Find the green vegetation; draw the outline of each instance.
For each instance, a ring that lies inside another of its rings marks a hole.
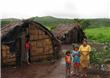
[[[85,32],[87,36],[90,40],[94,40],[100,42],[105,42],[103,43],[108,42],[110,43],[110,27],[102,27],[100,28],[94,28],[86,29]]]
[[[55,29],[57,25],[58,26],[60,24],[70,24],[74,23],[73,20],[74,19],[65,19],[57,18],[49,16],[44,16],[46,17],[34,17],[30,18],[30,19],[38,22],[42,24],[46,27],[51,30]]]
[[[46,16],[44,17],[34,17],[30,18],[30,19],[38,22],[42,24],[51,30],[52,30],[57,26],[60,24],[70,24],[77,23],[81,24],[81,25],[83,29],[88,28],[93,28],[106,27],[110,27],[110,19],[103,19],[105,18],[99,19],[82,19],[74,18],[76,19],[71,19],[57,18],[50,16]]]
[[[94,48],[93,48],[91,53],[90,55],[91,59],[90,57],[90,62],[96,64],[100,64],[100,65],[105,63],[108,58],[109,60],[110,56],[110,50],[108,45],[106,49],[103,48],[103,50],[99,52],[96,52],[98,51]]]
[[[106,19],[102,18],[104,19],[89,19],[89,24],[90,22],[89,28],[93,28],[104,27],[110,27],[110,19]]]
[[[0,20],[1,22],[1,27],[2,27],[8,24],[19,21],[21,20],[13,18],[8,18],[6,19],[2,19]]]
[[[70,19],[58,18],[50,16],[45,16],[43,17],[32,17],[28,19],[30,19],[38,22],[42,24],[46,27],[51,30],[55,29],[57,25],[58,26],[60,24],[67,24],[80,23],[83,29],[87,28],[91,28],[104,27],[110,27],[110,19],[103,19],[105,18],[99,19],[80,19],[76,18],[74,19]],[[1,19],[1,22],[2,26],[1,24],[2,27],[6,25],[7,24],[11,23],[12,22],[18,21],[20,19],[7,18],[9,19]]]

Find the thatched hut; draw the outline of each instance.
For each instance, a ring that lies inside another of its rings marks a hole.
[[[56,27],[56,28],[53,32],[56,37],[61,40],[61,42],[65,44],[66,43],[81,43],[84,38],[86,38],[85,34],[82,29],[80,25],[78,24],[60,24],[60,25]]]
[[[23,60],[24,62],[25,52],[25,44],[26,38],[28,38],[30,42],[30,54],[29,56],[31,61],[36,61],[40,59],[54,58],[57,57],[60,49],[60,44],[59,42],[49,30],[42,25],[40,23],[28,20],[25,20],[14,24],[10,24],[6,26],[1,29],[1,51],[2,57],[1,55],[2,61],[2,65],[15,64],[22,64]]]

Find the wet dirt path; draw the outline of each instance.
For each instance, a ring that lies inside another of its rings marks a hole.
[[[1,71],[1,78],[65,78],[65,63],[64,58],[61,58],[61,59],[54,63],[55,64],[51,63],[52,64],[46,63],[35,63],[28,65],[23,65],[22,67],[16,68],[8,67],[10,68],[2,68]],[[110,78],[110,71],[107,72],[103,71],[98,72],[100,71],[89,70],[88,74],[88,78]],[[63,50],[64,48],[68,50],[72,47],[70,45],[67,45],[63,46]],[[76,77],[72,76],[69,78],[79,78],[81,77]],[[109,64],[109,68],[110,70],[110,66]]]
[[[27,65],[22,66],[24,67],[18,68],[6,68],[2,69],[1,76],[1,78],[65,78],[65,65],[64,58],[61,59],[54,64],[32,64],[27,66]],[[89,70],[88,76],[90,76],[87,78],[110,78],[110,71],[108,72],[97,72],[93,70]],[[79,78],[81,77],[76,77],[72,76],[69,78]]]
[[[63,59],[60,60],[54,64],[39,64],[35,63],[37,64],[32,64],[27,66],[27,65],[22,66],[21,68],[2,68],[1,74],[1,78],[64,78],[65,76],[64,62],[61,60]]]

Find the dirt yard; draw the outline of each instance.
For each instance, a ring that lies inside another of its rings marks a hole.
[[[66,78],[65,73],[65,65],[64,58],[62,58],[55,63],[50,63],[52,64],[46,63],[33,63],[29,65],[24,65],[21,67],[17,68],[13,67],[3,68],[1,70],[1,78]],[[88,78],[110,78],[110,71],[96,71],[89,69],[88,76]],[[72,47],[69,45],[65,45],[64,44],[63,49],[66,48],[64,49],[69,49]],[[79,78],[81,77],[76,77],[71,75],[71,77],[69,78]],[[110,70],[110,66],[109,64],[109,68]]]

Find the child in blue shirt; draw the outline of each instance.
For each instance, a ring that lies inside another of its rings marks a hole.
[[[74,71],[75,75],[79,75],[80,62],[80,56],[79,47],[78,46],[74,46],[73,51],[72,49],[72,54],[74,67]]]

